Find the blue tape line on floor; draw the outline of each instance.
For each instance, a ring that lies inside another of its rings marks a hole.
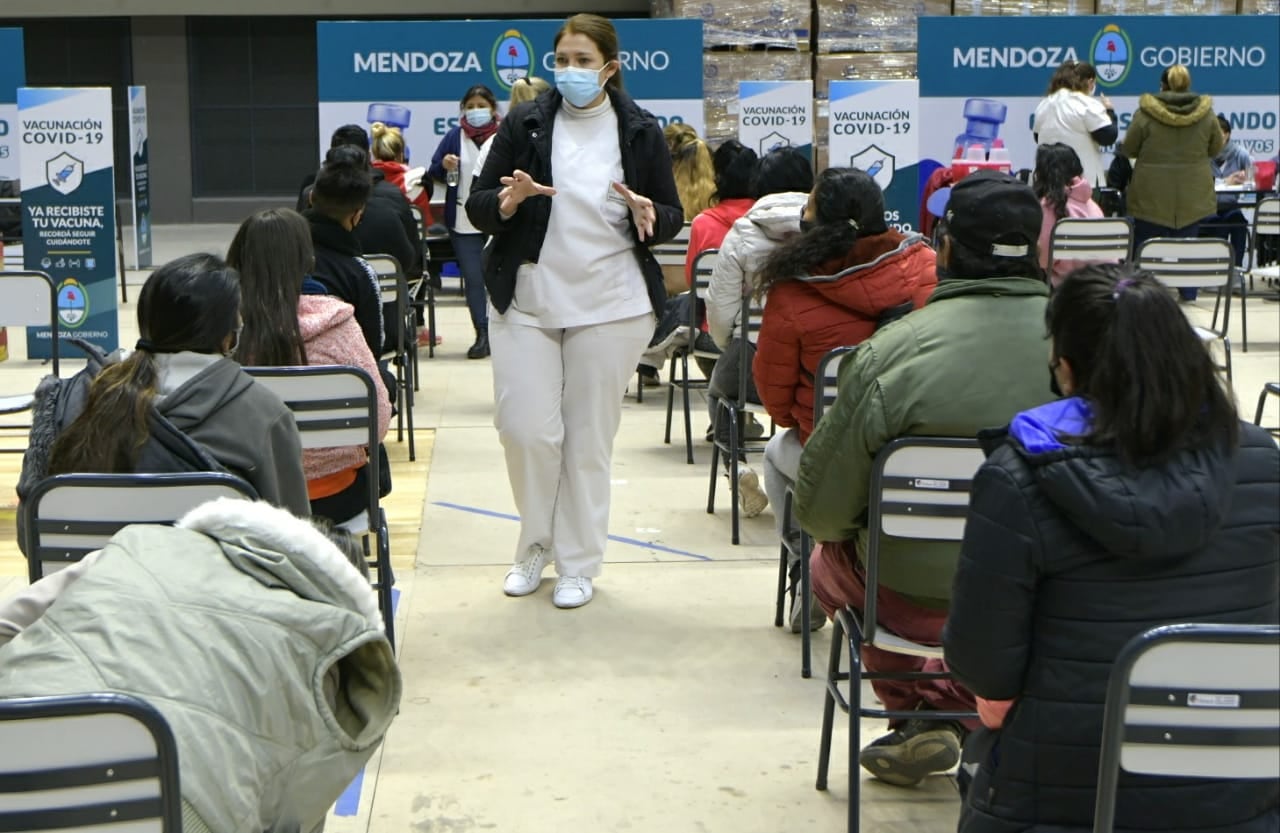
[[[339,798],[334,809],[335,815],[342,817],[355,816],[358,811],[365,771],[363,766],[352,782]]]
[[[677,549],[654,543],[632,538],[614,535],[608,535],[609,540],[619,543],[643,548],[703,561],[712,561],[712,557]],[[486,509],[439,501],[434,501],[433,505],[462,511],[483,516],[513,521],[519,521],[519,516]]]

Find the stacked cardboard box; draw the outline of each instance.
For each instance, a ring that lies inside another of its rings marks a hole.
[[[704,48],[742,47],[798,49],[807,51],[810,42],[812,13],[810,0],[650,0],[652,17],[702,18],[703,22]]]
[[[1097,13],[1107,15],[1234,15],[1237,11],[1237,2],[1233,0],[1097,0]]]
[[[920,16],[949,16],[951,12],[951,0],[916,0],[916,2],[896,0],[816,0],[817,51],[825,53],[854,52],[914,52],[917,44],[917,21]]]
[[[953,15],[958,16],[1045,16],[1090,15],[1095,13],[1095,0],[954,0]]]
[[[713,144],[729,138],[736,138],[738,129],[738,90],[740,81],[808,80],[812,77],[810,55],[806,53],[779,51],[761,52],[704,52],[704,73],[703,86],[706,139]]]
[[[829,83],[833,80],[881,80],[910,79],[916,77],[917,53],[912,51],[897,53],[864,53],[817,55],[814,59],[815,101],[815,161],[819,172],[828,166],[828,117]]]

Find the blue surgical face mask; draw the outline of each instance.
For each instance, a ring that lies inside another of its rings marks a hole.
[[[567,101],[575,107],[584,108],[590,105],[600,94],[603,88],[599,81],[599,76],[603,68],[598,70],[570,67],[555,69],[555,84],[557,89]]]
[[[487,126],[492,120],[492,112],[488,107],[482,108],[467,109],[464,114],[467,123],[474,128],[481,128]]]

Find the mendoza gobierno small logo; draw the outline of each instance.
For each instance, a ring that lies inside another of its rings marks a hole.
[[[519,30],[511,29],[504,32],[495,43],[491,60],[493,73],[499,84],[504,90],[509,92],[516,81],[530,76],[533,62],[533,49],[529,40]]]
[[[1098,85],[1112,87],[1119,84],[1126,78],[1130,68],[1133,51],[1128,35],[1118,25],[1111,23],[1103,27],[1095,37],[1090,49],[1090,54],[1097,73]]]

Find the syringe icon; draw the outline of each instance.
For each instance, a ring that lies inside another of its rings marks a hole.
[[[876,161],[865,171],[869,176],[874,178],[884,167],[885,159],[882,157]]]

